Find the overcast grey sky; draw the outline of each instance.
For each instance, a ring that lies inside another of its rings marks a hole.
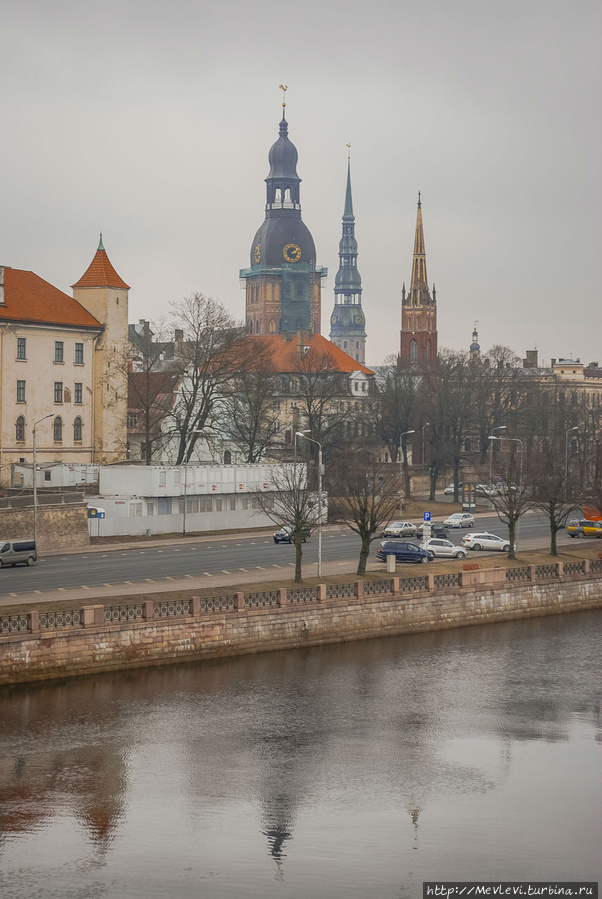
[[[370,0],[308,0],[304,2],[156,0],[4,0],[2,7],[0,264],[32,270],[66,292],[89,265],[102,229],[105,247],[119,274],[130,284],[130,320],[162,318],[169,302],[199,290],[222,301],[237,318],[244,318],[244,294],[239,285],[238,270],[248,265],[251,241],[264,216],[268,148],[275,141],[281,114],[279,83],[287,84],[289,133],[298,150],[303,216],[315,239],[318,263],[330,269],[323,297],[323,331],[328,337],[345,190],[347,141],[352,143],[352,185],[368,337],[367,362],[375,365],[399,347],[401,285],[410,278],[418,189],[422,194],[429,281],[437,284],[439,345],[467,349],[476,318],[483,349],[502,342],[520,354],[537,345],[542,360],[563,356],[602,361],[600,266],[602,229],[601,163],[602,5],[598,0]]]

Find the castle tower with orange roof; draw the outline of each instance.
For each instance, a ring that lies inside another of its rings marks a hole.
[[[129,287],[118,274],[111,263],[104,247],[101,234],[98,248],[88,268],[79,280],[72,285],[73,297],[103,325],[103,332],[96,342],[94,358],[94,440],[95,462],[110,463],[125,460],[127,451],[127,395],[128,379],[127,364],[128,342],[128,297]]]

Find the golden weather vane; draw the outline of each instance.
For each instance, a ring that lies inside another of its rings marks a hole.
[[[348,149],[348,159],[350,159],[350,157],[351,143],[350,142],[345,144]]]
[[[280,84],[279,87],[283,92],[283,99],[282,106],[284,107],[286,106],[285,95],[288,88],[288,86],[286,85]]]

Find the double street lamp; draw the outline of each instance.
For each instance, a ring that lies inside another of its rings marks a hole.
[[[318,551],[317,576],[320,577],[322,572],[321,566],[322,558],[322,446],[320,442],[308,436],[302,432],[296,432],[295,437],[301,437],[318,446]]]
[[[403,438],[408,435],[416,433],[414,428],[405,432],[401,433],[399,440],[400,473],[400,481],[403,481]],[[403,512],[403,483],[401,483],[400,488],[400,512]]]
[[[36,428],[41,422],[53,416],[54,413],[50,413],[35,422],[32,429],[33,470],[33,534],[34,544],[37,544],[37,473],[36,450]]]

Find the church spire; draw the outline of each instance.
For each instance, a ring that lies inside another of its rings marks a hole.
[[[353,210],[350,169],[350,160],[348,155],[347,178],[344,211],[342,219],[342,235],[339,245],[339,267],[335,280],[335,304],[331,320],[330,341],[342,349],[358,362],[365,364],[365,342],[366,338],[365,319],[361,304],[362,288],[361,277],[357,267],[358,248],[355,236],[355,218]]]
[[[421,192],[418,197],[416,225],[410,287],[408,292],[402,291],[402,316],[400,350],[400,364],[405,367],[428,366],[437,356],[437,323],[436,296],[434,286],[432,296],[428,284],[422,212]]]

